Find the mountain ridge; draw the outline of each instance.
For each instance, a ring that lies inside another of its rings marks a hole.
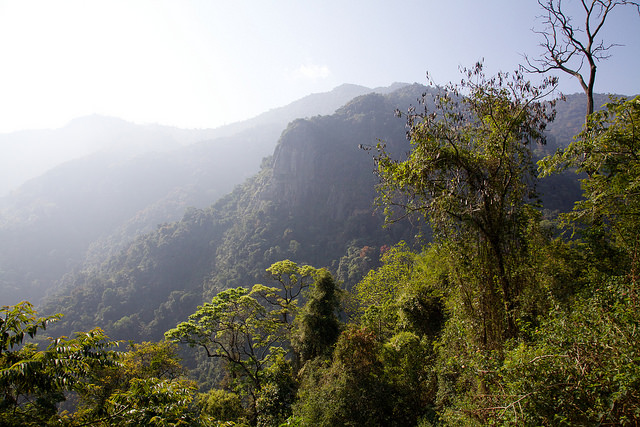
[[[283,106],[275,108],[248,119],[214,128],[188,129],[158,124],[136,124],[120,118],[97,114],[93,114],[72,119],[62,127],[54,129],[37,129],[0,133],[0,145],[4,154],[0,159],[0,197],[5,196],[28,180],[39,176],[48,170],[67,161],[113,148],[114,144],[124,137],[121,145],[130,146],[145,140],[152,142],[154,146],[141,146],[136,154],[152,151],[162,151],[203,141],[232,136],[257,126],[268,124],[276,124],[284,129],[288,122],[296,118],[319,114],[330,114],[337,108],[355,96],[384,88],[371,89],[366,87],[352,84],[343,84],[330,91],[311,94]],[[18,175],[14,177],[9,176],[8,171]]]
[[[392,244],[401,239],[411,240],[416,233],[410,225],[406,228],[382,228],[382,215],[375,212],[373,204],[375,177],[372,173],[373,161],[368,153],[359,148],[360,143],[373,144],[379,136],[391,143],[407,148],[404,121],[395,117],[395,108],[409,106],[400,104],[402,97],[393,98],[377,94],[359,96],[348,104],[353,108],[340,109],[333,115],[294,120],[283,132],[272,157],[264,160],[260,171],[207,209],[189,209],[180,221],[161,225],[155,231],[142,236],[102,264],[66,277],[63,291],[49,300],[45,310],[72,312],[58,327],[71,329],[97,321],[114,337],[128,336],[155,339],[180,316],[184,316],[207,296],[231,286],[250,285],[263,279],[265,267],[286,257],[300,263],[339,269],[343,256],[349,248],[364,245],[379,247]],[[136,309],[132,301],[146,301],[146,307]],[[92,306],[88,312],[67,308]],[[423,91],[422,87],[408,98],[414,99]],[[353,260],[344,259],[342,270],[348,270],[346,263]]]
[[[264,269],[274,262],[289,258],[297,263],[329,268],[347,289],[375,264],[382,249],[401,240],[422,245],[416,236],[428,236],[428,230],[408,222],[383,229],[383,217],[374,207],[376,177],[373,173],[374,165],[371,154],[358,147],[385,141],[388,150],[402,155],[409,149],[404,120],[396,117],[395,110],[414,106],[421,94],[433,90],[421,85],[407,85],[387,95],[371,93],[357,97],[330,115],[293,120],[282,133],[272,156],[264,159],[259,171],[208,208],[187,210],[180,221],[161,224],[152,232],[142,235],[103,261],[66,276],[60,290],[44,305],[46,312],[68,313],[59,326],[65,333],[90,325],[101,325],[112,337],[132,339],[160,339],[163,331],[188,315],[194,308],[223,289],[260,283],[264,278]],[[566,203],[578,188],[576,178],[571,176],[569,187],[547,186],[547,191],[563,191],[555,197]]]
[[[120,119],[90,116],[73,121],[61,131],[64,136],[76,135],[68,141],[71,145],[80,143],[87,127],[104,129],[84,142],[96,149],[91,153],[68,161],[27,182],[8,196],[0,197],[0,284],[7,302],[26,298],[36,302],[45,291],[66,272],[82,265],[85,255],[92,259],[114,252],[138,234],[153,230],[157,224],[179,220],[188,206],[208,206],[258,170],[263,158],[271,155],[281,133],[292,117],[331,113],[353,97],[372,90],[356,85],[343,85],[330,92],[310,95],[287,106],[276,109],[239,124],[216,130],[189,131],[152,125],[139,126]],[[45,135],[40,143],[46,145],[46,132],[37,131],[32,135]]]

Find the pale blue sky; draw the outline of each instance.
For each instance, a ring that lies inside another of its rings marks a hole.
[[[530,29],[540,26],[535,17],[541,13],[536,0],[451,0],[447,1],[309,0],[202,1],[190,0],[91,0],[63,1],[0,0],[0,133],[27,128],[56,128],[77,117],[94,113],[118,117],[138,123],[157,123],[186,127],[214,127],[253,116],[315,92],[327,91],[345,82],[372,87],[385,86],[397,81],[426,83],[427,70],[438,84],[459,79],[458,66],[471,64],[483,57],[489,71],[516,69],[524,53],[537,56],[539,39]],[[640,92],[640,19],[634,9],[621,9],[612,16],[605,36],[608,41],[625,45],[612,50],[612,58],[600,65],[596,91],[629,94]],[[577,82],[562,74],[562,89],[566,94],[581,91]],[[578,5],[577,0],[564,0],[568,7]]]

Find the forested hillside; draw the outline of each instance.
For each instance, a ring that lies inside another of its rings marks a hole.
[[[166,222],[102,259],[98,255],[82,269],[67,273],[56,291],[36,313],[28,303],[3,308],[3,352],[17,364],[3,368],[0,381],[13,385],[7,403],[18,411],[2,413],[5,420],[48,419],[73,423],[150,422],[178,419],[192,425],[412,425],[553,424],[564,421],[633,423],[637,418],[637,403],[635,243],[635,189],[638,101],[617,100],[593,116],[587,128],[571,143],[564,135],[579,134],[580,95],[556,105],[559,115],[574,127],[573,131],[557,122],[542,133],[553,113],[540,91],[517,76],[486,80],[479,64],[468,96],[460,97],[454,86],[436,89],[410,84],[385,95],[374,93],[357,97],[330,115],[294,120],[284,130],[272,156],[263,159],[259,172],[206,209],[187,208],[180,221]],[[31,404],[21,404],[21,396],[44,394],[49,390],[73,390],[79,400],[75,413],[59,416],[55,405],[63,396],[54,393]],[[47,326],[47,333],[60,337],[42,351],[29,344],[16,351],[14,347]],[[171,341],[190,345],[182,347],[186,372]],[[115,340],[130,340],[123,352],[114,352]],[[31,371],[41,376],[37,386],[28,379]],[[590,174],[580,193],[578,178]]]
[[[114,338],[137,339],[159,338],[175,319],[181,318],[203,300],[220,290],[240,285],[248,286],[263,280],[264,269],[272,263],[287,258],[303,263],[331,268],[349,288],[370,268],[376,265],[382,247],[388,247],[403,239],[412,243],[421,230],[409,222],[382,229],[382,213],[374,211],[375,183],[371,155],[360,147],[373,145],[382,140],[399,156],[408,149],[404,121],[393,116],[396,108],[404,109],[416,103],[426,88],[415,84],[386,95],[371,95],[358,98],[343,107],[334,115],[293,121],[283,133],[273,157],[263,161],[262,171],[208,209],[189,209],[180,222],[160,224],[155,232],[141,236],[122,251],[94,264],[83,270],[65,275],[59,295],[48,300],[47,311],[68,313],[58,327],[67,333],[88,324],[101,326]],[[551,211],[569,205],[575,196],[577,181],[555,178],[547,190],[542,186],[547,198],[564,204],[547,206]],[[565,130],[560,123],[554,129]]]
[[[273,155],[264,160],[260,172],[209,208],[203,209],[190,208],[179,222],[162,223],[154,232],[143,234],[121,251],[105,250],[96,252],[87,268],[66,274],[56,295],[47,300],[46,311],[68,313],[56,327],[68,334],[87,325],[102,326],[112,338],[133,339],[158,339],[175,321],[193,310],[195,306],[221,290],[241,285],[249,286],[264,280],[264,269],[281,259],[330,268],[346,288],[350,288],[371,268],[377,265],[381,248],[389,247],[402,240],[420,245],[428,241],[429,230],[419,223],[407,221],[384,229],[382,212],[375,209],[376,183],[372,153],[363,149],[384,141],[388,149],[399,157],[409,149],[404,121],[394,116],[395,109],[404,110],[415,104],[428,89],[420,85],[406,86],[387,95],[373,94],[356,98],[332,115],[292,121],[282,135]],[[548,211],[557,211],[569,207],[579,194],[578,183],[574,176],[554,177],[540,183],[540,190]],[[580,115],[575,101],[558,105],[568,120]],[[555,134],[570,133],[560,122],[551,128],[551,139],[558,145]],[[537,148],[540,154],[548,150],[543,146]]]
[[[249,286],[264,280],[264,269],[274,262],[287,258],[300,263],[330,267],[335,271],[339,270],[351,284],[376,263],[380,247],[392,245],[402,239],[412,240],[419,230],[409,225],[384,229],[382,215],[374,210],[375,182],[372,156],[358,146],[375,144],[381,138],[400,153],[408,149],[405,133],[405,123],[394,116],[394,109],[414,104],[426,87],[414,84],[387,95],[372,94],[357,98],[340,109],[334,115],[295,120],[284,131],[272,157],[265,159],[260,172],[207,209],[189,208],[181,221],[159,225],[156,231],[139,237],[124,249],[97,265],[65,276],[60,293],[48,300],[45,310],[70,313],[56,326],[67,333],[90,324],[99,325],[115,338],[132,339],[158,339],[166,329],[208,297],[221,290],[241,285]],[[370,247],[370,264],[363,263],[359,255],[363,247]]]
[[[446,2],[435,5],[354,5],[343,2],[309,5],[217,4],[187,1],[171,4],[38,7],[36,12],[13,5],[0,16],[7,34],[29,50],[0,48],[6,58],[4,129],[18,129],[25,123],[54,123],[70,111],[118,111],[135,121],[154,116],[171,123],[220,123],[266,104],[352,77],[377,84],[429,62],[425,85],[398,83],[374,89],[347,84],[325,93],[316,93],[244,121],[214,129],[180,129],[159,125],[138,125],[98,115],[77,119],[60,129],[0,134],[6,153],[0,164],[0,271],[0,426],[387,427],[483,426],[639,426],[640,415],[640,94],[598,94],[595,90],[637,92],[638,46],[640,2],[623,0],[468,3],[462,12]],[[487,71],[513,64],[510,53],[531,41],[520,31],[533,17],[537,50],[518,55],[512,71]],[[452,60],[467,60],[474,58],[446,83],[434,80]],[[609,67],[602,64],[622,50],[625,37],[632,54]],[[474,59],[487,48],[491,61]],[[561,94],[569,87],[581,88],[581,94]]]
[[[343,85],[330,92],[310,95],[284,107],[274,109],[249,120],[215,129],[187,130],[158,126],[141,126],[115,119],[97,116],[79,119],[58,130],[25,132],[0,135],[0,143],[7,154],[3,157],[3,184],[13,183],[13,171],[22,163],[32,168],[21,173],[43,173],[0,199],[0,290],[6,303],[13,303],[25,299],[38,302],[64,274],[82,267],[83,263],[100,263],[138,235],[154,230],[157,224],[179,220],[187,207],[207,207],[257,171],[263,158],[272,154],[280,135],[290,121],[297,118],[331,113],[353,97],[373,90],[358,85]],[[384,93],[388,88],[374,89]]]

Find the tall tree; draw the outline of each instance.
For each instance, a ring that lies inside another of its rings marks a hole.
[[[535,195],[535,179],[531,154],[531,144],[544,141],[543,133],[547,122],[553,118],[553,108],[541,101],[554,90],[557,79],[548,77],[540,87],[525,80],[519,71],[510,76],[504,72],[487,79],[482,70],[482,64],[478,63],[473,69],[465,70],[466,76],[460,85],[447,85],[436,99],[432,112],[427,105],[422,113],[410,112],[407,118],[412,149],[405,161],[393,159],[380,143],[376,159],[380,180],[378,201],[384,206],[388,221],[416,212],[425,216],[433,226],[436,236],[458,248],[457,252],[462,263],[456,268],[463,268],[464,259],[481,264],[468,269],[475,278],[478,297],[468,299],[470,305],[480,300],[480,307],[470,307],[470,312],[480,313],[478,334],[486,346],[491,346],[516,333],[515,310],[519,289],[514,272],[517,257],[526,250],[525,231],[531,210],[527,205]],[[471,283],[468,278],[457,281],[468,290]]]
[[[608,17],[615,8],[629,5],[636,6],[640,15],[640,3],[626,0],[580,0],[584,16],[584,26],[576,25],[563,7],[562,0],[537,0],[544,11],[544,29],[535,32],[542,36],[543,40],[541,46],[545,51],[540,59],[531,59],[525,55],[525,60],[527,64],[524,68],[529,72],[544,73],[554,70],[559,70],[576,78],[587,96],[587,115],[592,114],[594,110],[594,101],[593,96],[598,62],[610,57],[609,51],[616,44],[606,43],[599,37]]]
[[[333,346],[337,340],[342,326],[336,314],[339,308],[339,289],[330,273],[326,269],[321,269],[311,290],[308,300],[296,321],[297,328],[292,338],[293,344],[302,362],[321,356],[330,356]]]

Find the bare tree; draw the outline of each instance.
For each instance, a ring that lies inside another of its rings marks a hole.
[[[545,52],[539,59],[531,59],[525,55],[527,65],[522,67],[528,72],[541,73],[546,73],[552,70],[560,70],[578,79],[581,86],[587,97],[587,114],[593,113],[594,109],[593,95],[596,75],[597,63],[602,60],[610,57],[609,50],[617,44],[607,44],[598,37],[610,13],[618,6],[635,6],[640,16],[640,3],[635,1],[619,0],[580,0],[581,5],[584,12],[584,26],[575,25],[572,19],[563,8],[562,0],[537,0],[545,12],[543,16],[545,29],[533,32],[541,35],[544,40],[540,45],[544,48]]]

